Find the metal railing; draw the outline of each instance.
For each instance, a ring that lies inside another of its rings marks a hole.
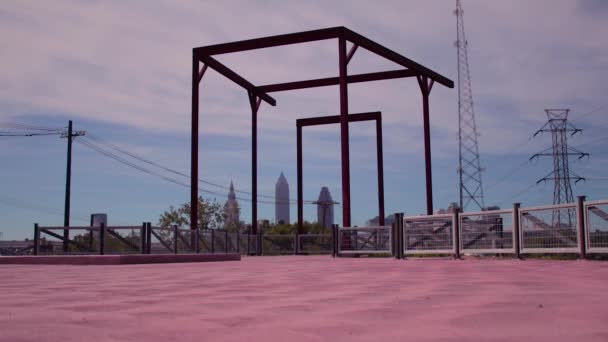
[[[299,254],[332,254],[332,235],[328,234],[301,234],[297,235],[298,251]]]
[[[455,225],[457,221],[456,214],[439,214],[437,215],[404,217],[403,224],[403,251],[405,255],[418,254],[450,254],[457,253],[455,231],[456,233]]]
[[[338,250],[338,255],[343,254],[392,254],[393,250],[392,230],[392,226],[370,226],[366,227],[343,227],[337,229],[338,240],[337,244]]]
[[[579,246],[580,238],[578,222],[581,220],[578,216],[576,203],[568,203],[570,204],[552,205],[524,208],[519,209],[520,237],[521,253],[577,253],[581,250]]]
[[[604,200],[600,201],[585,202],[584,206],[585,238],[587,252],[592,253],[608,253],[608,200]]]
[[[515,253],[515,241],[516,237],[514,226],[513,210],[491,210],[493,211],[472,212],[459,214],[459,232],[460,236],[459,243],[460,252],[468,254],[507,253]]]
[[[262,255],[276,255],[295,254],[296,248],[296,235],[289,234],[275,235],[265,234],[261,234],[261,251]]]

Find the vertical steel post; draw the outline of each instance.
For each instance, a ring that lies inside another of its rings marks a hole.
[[[174,254],[178,254],[178,234],[179,234],[178,230],[178,226],[176,225],[174,226],[173,227],[173,231],[174,239],[173,244]]]
[[[426,201],[427,215],[432,215],[433,211],[432,177],[431,156],[430,130],[429,107],[429,96],[432,85],[429,85],[427,77],[420,77],[419,75],[418,80],[423,98],[423,117],[424,137],[425,159],[426,192]]]
[[[404,257],[404,245],[403,247],[404,239],[404,230],[403,223],[404,213],[398,213],[397,223],[398,223],[397,227],[398,231],[397,233],[398,239],[397,248],[398,246],[399,259],[403,259]]]
[[[298,225],[297,229],[298,233],[303,233],[303,172],[302,139],[302,126],[297,123],[297,205]]]
[[[71,167],[72,145],[72,122],[73,121],[69,120],[68,128],[67,141],[67,154],[66,177],[65,199],[64,208],[64,227],[70,227],[70,206],[71,184]],[[67,253],[69,249],[69,230],[64,229],[63,252]]]
[[[248,230],[247,237],[247,254],[248,256],[252,253],[250,253],[251,241],[251,232],[252,231]]]
[[[211,230],[211,253],[214,254],[215,252],[215,236],[214,231],[216,230],[212,229]]]
[[[378,184],[378,194],[379,216],[379,225],[384,227],[385,223],[384,193],[383,165],[383,157],[382,134],[382,121],[380,116],[376,120],[376,127],[377,149],[377,168],[378,176],[377,174]]]
[[[191,125],[191,179],[190,224],[190,229],[196,229],[198,221],[198,157],[199,113],[199,70],[198,68],[199,62],[193,52],[192,69],[192,102]]]
[[[519,203],[513,203],[513,216],[512,220],[513,224],[513,230],[512,235],[514,252],[517,259],[521,259],[521,252],[520,241],[521,234],[520,229],[519,212],[521,204]]]
[[[150,222],[147,222],[146,237],[146,254],[151,254],[152,236],[152,227]]]
[[[348,112],[348,106],[347,71],[346,40],[342,35],[339,39],[339,73],[340,107],[340,131],[341,147],[342,179],[342,195],[343,227],[351,227],[350,185],[349,150],[349,135]]]
[[[258,256],[262,256],[263,237],[263,233],[261,229],[257,232],[257,254]]]
[[[581,259],[585,259],[587,255],[586,246],[586,234],[585,225],[588,223],[585,220],[584,203],[586,199],[586,196],[577,196],[577,218],[578,232],[579,254]]]
[[[461,245],[460,247],[460,221],[459,209],[455,209],[455,210],[453,214],[454,240],[454,258],[456,259],[460,259],[461,255],[460,254]]]
[[[195,237],[196,241],[195,246],[195,253],[199,254],[201,253],[200,242],[200,229],[197,228],[195,232]]]
[[[147,226],[145,222],[143,222],[141,227],[140,230],[140,252],[141,254],[145,254],[146,252],[146,234],[147,236],[146,230]]]
[[[294,255],[298,255],[299,253],[299,234],[296,232],[294,236]]]
[[[258,228],[257,215],[257,117],[258,105],[256,100],[256,96],[252,92],[248,92],[249,100],[251,109],[252,119],[252,181],[252,228],[254,233],[256,233]]]
[[[240,247],[240,231],[237,231],[236,238],[237,253],[240,254],[241,254]]]
[[[225,253],[228,253],[229,251],[229,243],[228,238],[229,240],[228,234],[228,230],[225,230],[225,250],[224,248]]]
[[[38,255],[39,253],[40,242],[40,238],[39,227],[37,223],[35,223],[34,226],[34,247],[33,251],[34,255]]]
[[[104,255],[105,253],[105,223],[101,223],[99,227],[99,253],[100,255]]]

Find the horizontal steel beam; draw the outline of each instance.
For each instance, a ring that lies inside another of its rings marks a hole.
[[[383,57],[407,68],[416,71],[422,76],[426,76],[447,87],[453,88],[455,83],[451,80],[417,63],[361,35],[346,28],[344,28],[345,38],[349,41]]]
[[[244,88],[271,105],[274,106],[276,105],[276,100],[264,92],[265,91],[260,90],[251,83],[224,65],[212,57],[210,56],[198,56],[199,60],[209,67],[213,69],[227,78]]]
[[[330,78],[325,78],[292,82],[266,85],[257,87],[258,90],[265,93],[293,90],[328,86],[339,85],[339,77],[328,77]],[[411,70],[394,70],[392,71],[387,71],[371,73],[350,75],[347,76],[347,83],[356,83],[392,79],[416,76],[420,74]]]
[[[273,47],[296,44],[329,39],[337,38],[344,33],[345,27],[333,27],[331,28],[321,29],[301,32],[258,38],[239,41],[194,48],[195,55],[212,55],[238,52]]]
[[[340,115],[336,115],[332,116],[327,116],[296,119],[296,126],[299,127],[321,125],[331,124],[335,124],[340,122]],[[381,120],[381,112],[377,111],[375,112],[354,113],[348,115],[348,122],[354,122],[374,120]]]

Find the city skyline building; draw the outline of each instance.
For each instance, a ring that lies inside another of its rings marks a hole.
[[[290,224],[290,216],[289,193],[289,185],[286,178],[282,171],[275,185],[275,224]]]
[[[334,207],[335,203],[333,200],[328,188],[324,186],[321,189],[318,199],[315,203],[317,206],[317,222],[321,225],[326,228],[330,228],[334,223]]]
[[[223,210],[224,222],[225,227],[228,228],[239,227],[240,223],[240,210],[234,189],[233,183],[231,180],[230,185],[229,192],[227,201],[225,202]]]

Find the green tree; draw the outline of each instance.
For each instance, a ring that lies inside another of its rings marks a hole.
[[[198,204],[198,218],[197,227],[200,229],[218,229],[223,227],[224,221],[222,207],[219,203],[214,200],[209,200],[199,197]],[[190,202],[181,205],[180,207],[176,208],[172,206],[160,215],[158,224],[162,227],[170,227],[176,225],[181,228],[185,228],[190,226]]]

